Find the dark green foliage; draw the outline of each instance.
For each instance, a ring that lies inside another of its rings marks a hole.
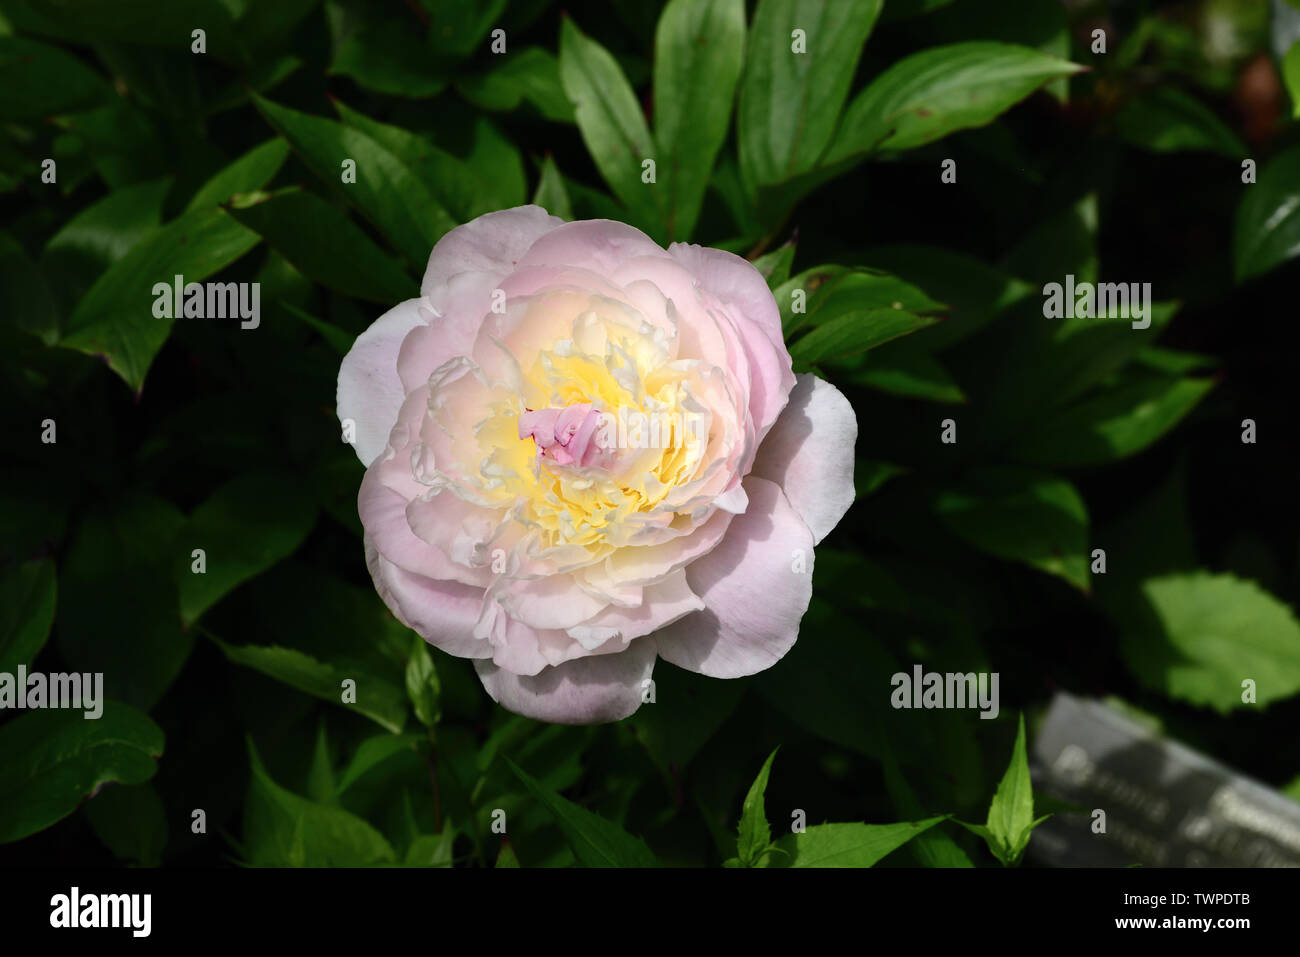
[[[1276,784],[1300,774],[1300,624],[1295,280],[1300,276],[1300,108],[1300,47],[1276,60],[1264,1],[1062,5],[1045,0],[687,0],[553,4],[543,0],[95,0],[0,0],[0,396],[6,427],[0,495],[0,671],[105,672],[107,702],[99,722],[72,711],[0,712],[0,840],[6,860],[49,863],[461,866],[995,866],[1020,862],[1036,820],[1027,767],[1036,719],[1055,688],[1128,700],[1206,751]],[[719,682],[658,664],[655,701],[618,726],[551,727],[503,712],[482,691],[471,664],[427,647],[388,613],[365,571],[355,500],[362,469],[337,432],[335,382],[341,353],[385,309],[415,295],[430,247],[455,224],[533,198],[564,219],[620,218],[660,240],[716,245],[752,259],[773,288],[797,371],[813,370],[847,394],[859,417],[857,503],[816,553],[814,598],[793,651],[763,675]],[[891,707],[891,675],[927,671],[1000,673],[1001,715]],[[153,285],[173,277],[261,283],[262,323],[157,315]],[[1151,284],[1150,317],[1047,318],[1045,285],[1070,281]],[[1093,50],[1096,23],[1110,24],[1105,53]],[[1234,42],[1210,42],[1207,17]]]

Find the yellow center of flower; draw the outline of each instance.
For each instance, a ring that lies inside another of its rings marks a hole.
[[[502,396],[476,430],[480,449],[489,454],[481,471],[494,482],[498,501],[511,503],[518,518],[542,531],[543,545],[615,546],[616,529],[628,533],[656,509],[672,490],[691,477],[708,441],[708,415],[690,389],[698,371],[694,362],[673,362],[663,331],[602,303],[580,314],[570,325],[571,334],[543,346],[521,361],[522,387],[519,395]],[[658,515],[656,524],[671,524],[673,515]]]

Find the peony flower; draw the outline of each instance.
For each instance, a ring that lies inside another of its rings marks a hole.
[[[359,336],[340,368],[336,409],[366,470],[358,497],[367,564],[379,594],[397,618],[446,653],[471,659],[489,696],[513,712],[556,723],[593,723],[626,718],[642,703],[657,657],[709,677],[732,678],[764,671],[791,649],[811,596],[812,550],[852,504],[856,419],[837,389],[812,375],[794,376],[773,294],[752,264],[730,253],[678,242],[665,250],[635,228],[607,219],[566,223],[534,205],[485,214],[443,236],[431,253],[419,296],[394,307]]]

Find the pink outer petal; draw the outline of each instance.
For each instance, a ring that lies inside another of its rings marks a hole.
[[[483,590],[454,582],[438,581],[414,574],[393,564],[381,555],[367,535],[364,541],[367,566],[379,594],[397,619],[436,647],[456,657],[479,658],[490,656],[492,651],[490,643],[474,638],[472,633],[482,602]]]
[[[407,333],[426,322],[420,311],[421,299],[410,299],[396,306],[383,315],[358,337],[343,360],[338,377],[336,407],[340,422],[353,421],[355,429],[354,449],[363,463],[368,466],[385,450],[391,430],[397,420],[405,394],[397,372],[397,356]]]
[[[727,251],[692,244],[674,243],[668,247],[668,252],[697,278],[701,286],[709,291],[722,301],[735,305],[748,320],[758,325],[771,341],[784,343],[779,310],[773,295],[761,273],[748,260]]]
[[[785,345],[778,306],[763,276],[750,262],[730,252],[691,244],[673,243],[668,252],[695,276],[701,287],[734,308],[750,327],[756,327],[766,340],[769,349],[745,336],[745,345],[765,400],[756,425],[761,438],[772,424],[794,382],[791,359]]]
[[[488,694],[506,709],[529,718],[555,723],[581,725],[617,721],[634,713],[642,702],[643,683],[650,678],[656,655],[653,639],[637,639],[623,652],[587,656],[545,669],[535,676],[519,676],[500,668],[490,661],[475,660],[475,668]]]
[[[492,291],[501,279],[497,273],[457,273],[430,293],[428,324],[417,328],[405,339],[398,354],[397,369],[405,389],[411,391],[427,382],[432,371],[451,358],[469,354],[479,328],[490,309]]]
[[[540,238],[565,222],[549,214],[540,206],[528,205],[486,214],[455,228],[442,237],[432,250],[421,285],[421,293],[436,303],[438,291],[456,274],[467,272],[487,272],[502,277],[510,273],[527,250]]]
[[[584,220],[560,225],[533,244],[519,262],[525,266],[558,266],[587,268],[602,274],[610,273],[623,261],[636,256],[657,256],[667,259],[668,253],[652,239],[636,228],[614,220]]]
[[[812,531],[816,542],[820,542],[836,525],[855,499],[854,474],[855,452],[858,424],[850,403],[835,387],[811,374],[800,374],[787,406],[760,447],[751,474],[771,480],[781,486],[791,504]]]
[[[358,512],[368,539],[382,556],[397,566],[419,576],[439,580],[447,579],[484,589],[492,578],[488,569],[467,567],[453,562],[446,552],[418,536],[413,530],[408,517],[409,503],[397,492],[382,484],[372,468],[365,473],[358,496]]]
[[[809,530],[776,484],[751,475],[744,483],[749,497],[749,510],[733,519],[721,544],[687,568],[687,577],[692,590],[704,600],[707,610],[683,618],[653,635],[662,657],[680,667],[712,677],[733,678],[757,673],[775,664],[793,645],[812,594],[813,540]]]

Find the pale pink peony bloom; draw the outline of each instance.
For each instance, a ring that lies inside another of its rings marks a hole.
[[[770,668],[792,647],[811,596],[813,546],[832,529],[852,502],[856,418],[841,393],[813,375],[793,375],[776,304],[761,274],[748,261],[726,252],[681,243],[665,249],[631,226],[605,220],[566,223],[533,205],[483,215],[443,236],[431,253],[419,296],[392,308],[358,338],[339,369],[337,415],[354,428],[356,453],[367,467],[358,500],[368,566],[379,593],[399,620],[449,654],[471,658],[489,695],[511,711],[545,721],[580,724],[616,720],[632,714],[643,700],[656,657],[704,675],[730,679]]]

